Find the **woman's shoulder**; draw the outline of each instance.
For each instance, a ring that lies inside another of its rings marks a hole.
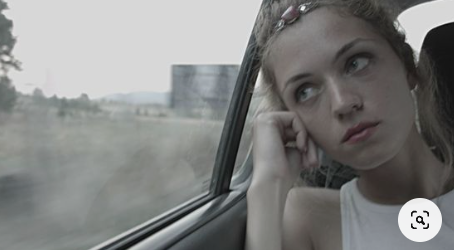
[[[288,206],[291,206],[300,211],[301,211],[301,216],[307,216],[310,223],[314,220],[317,222],[323,221],[328,222],[327,220],[336,220],[340,215],[340,191],[338,190],[325,188],[303,187],[298,187],[290,190],[287,198],[287,202]]]
[[[335,189],[322,188],[310,187],[296,187],[291,189],[288,195],[288,201],[293,205],[297,206],[301,206],[305,208],[311,208],[320,207],[320,209],[334,209],[339,208],[340,202],[340,191]]]
[[[284,221],[291,225],[283,225],[289,227],[289,229],[298,231],[293,234],[299,235],[300,239],[304,238],[303,234],[307,236],[306,240],[310,241],[313,249],[337,249],[341,240],[340,235],[341,229],[340,220],[340,191],[332,189],[305,187],[298,187],[290,190],[288,196],[285,210],[289,212],[284,215]]]

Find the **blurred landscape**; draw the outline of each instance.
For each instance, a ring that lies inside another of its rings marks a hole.
[[[173,116],[170,109],[157,105],[134,105],[110,101],[93,102],[83,96],[75,100],[55,100],[37,96],[21,95],[12,114],[2,114],[0,121],[0,155],[2,160],[0,167],[0,249],[86,249],[135,226],[187,200],[207,191],[206,181],[210,179],[223,121],[184,118]]]
[[[145,222],[162,213],[190,199],[207,192],[225,117],[234,87],[216,86],[221,71],[230,67],[229,79],[222,85],[231,85],[237,74],[238,66],[174,66],[174,74],[181,76],[175,78],[172,93],[137,92],[122,94],[114,94],[93,100],[85,93],[76,98],[46,97],[40,89],[35,89],[32,94],[16,93],[14,105],[9,111],[0,113],[0,249],[22,250],[33,249],[53,250],[62,249],[88,249]],[[238,159],[245,159],[249,143],[242,143]],[[186,74],[193,74],[189,79]]]
[[[199,63],[212,60],[202,59],[200,50],[208,48],[200,41],[212,42],[201,37],[191,42],[183,32],[172,32],[179,36],[169,40],[169,33],[158,35],[155,30],[150,33],[149,25],[164,20],[158,15],[149,15],[149,3],[113,1],[96,1],[79,2],[45,1],[0,1],[0,232],[0,249],[25,250],[89,249],[147,221],[193,198],[207,193],[222,130],[240,65],[172,65],[176,61],[197,62],[180,56],[187,52],[193,52]],[[249,147],[249,142],[242,142],[234,169],[239,169]],[[190,14],[185,23],[193,19],[194,15]],[[235,49],[241,57],[242,49]],[[224,47],[215,52],[226,51]],[[227,61],[241,60],[221,59]]]

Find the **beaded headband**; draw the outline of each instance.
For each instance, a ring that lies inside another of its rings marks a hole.
[[[314,9],[318,6],[317,4],[313,3],[304,3],[306,4],[302,4],[297,7],[293,6],[293,5],[288,8],[283,14],[275,27],[276,31],[280,31],[297,20],[302,14],[305,14]]]

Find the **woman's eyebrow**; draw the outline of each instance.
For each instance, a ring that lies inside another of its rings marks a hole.
[[[358,38],[355,39],[341,47],[342,48],[338,50],[333,59],[332,64],[335,64],[338,59],[352,48],[359,43],[364,42],[371,42],[375,41],[374,39]]]
[[[284,86],[283,92],[286,88],[293,83],[305,78],[309,77],[310,76],[312,75],[309,73],[301,73],[303,74],[298,74],[293,76],[288,80],[286,82]]]

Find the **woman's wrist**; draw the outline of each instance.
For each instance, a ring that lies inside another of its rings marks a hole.
[[[287,195],[291,188],[292,188],[293,184],[287,181],[280,179],[272,179],[268,180],[253,180],[248,190],[248,201],[253,201],[260,200],[264,199],[268,201],[272,200],[275,204],[278,200],[279,204],[285,204],[286,199]]]
[[[293,181],[286,178],[275,176],[274,177],[258,178],[254,178],[253,176],[249,189],[249,191],[256,192],[256,191],[260,192],[260,190],[267,189],[273,189],[280,190],[283,192],[287,192],[292,188],[294,183]]]

